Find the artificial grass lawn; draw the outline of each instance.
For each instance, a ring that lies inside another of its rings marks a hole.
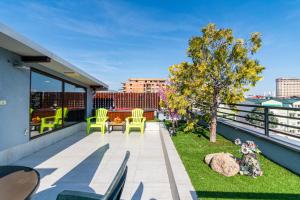
[[[293,173],[260,155],[259,158],[263,172],[263,176],[256,178],[245,176],[237,175],[233,177],[225,177],[211,170],[211,169],[203,160],[205,156],[210,153],[223,152],[229,152],[236,156],[240,156],[239,147],[226,139],[220,136],[217,137],[217,142],[213,144],[209,142],[209,133],[205,130],[199,130],[197,134],[189,133],[180,133],[172,137],[172,139],[180,156],[189,175],[193,185],[197,193],[199,199],[276,199],[280,200],[289,199],[300,199],[300,176]]]

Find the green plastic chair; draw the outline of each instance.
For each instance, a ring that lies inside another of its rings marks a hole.
[[[144,117],[143,116],[144,111],[141,109],[133,109],[132,112],[132,116],[126,118],[126,131],[124,131],[128,134],[129,133],[131,128],[139,128],[142,134],[144,133],[144,130],[146,118]]]
[[[57,127],[62,125],[62,108],[57,108],[54,116],[45,117],[41,118],[41,122],[40,131],[41,135],[43,133],[45,128],[50,129],[57,128]],[[64,119],[66,118],[68,113],[68,109],[66,108],[64,108]]]
[[[90,129],[93,128],[100,128],[103,135],[105,133],[106,125],[106,121],[108,120],[107,113],[108,112],[107,109],[101,108],[96,110],[96,115],[95,117],[91,117],[87,118],[87,125],[86,129],[87,135],[90,133]],[[95,122],[93,122],[91,121],[95,119],[96,119]]]

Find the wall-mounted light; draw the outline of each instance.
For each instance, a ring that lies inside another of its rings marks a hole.
[[[22,63],[23,62],[18,61],[14,61],[12,64],[15,68],[23,70],[30,70],[30,67],[27,66]]]

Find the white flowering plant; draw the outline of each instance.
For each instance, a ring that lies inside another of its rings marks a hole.
[[[243,144],[239,138],[238,137],[235,141],[236,146],[237,145],[240,145],[241,147],[240,152],[243,154],[247,154],[251,153],[258,154],[262,152],[258,149],[258,148],[256,144],[252,141],[247,141],[244,143]]]
[[[261,169],[260,164],[257,158],[257,155],[262,152],[258,149],[258,148],[256,144],[252,141],[247,141],[243,143],[242,142],[238,137],[234,142],[236,145],[241,146],[240,151],[242,154],[242,158],[238,160],[240,167],[240,174],[244,175],[248,175],[254,177],[261,176],[263,173]]]

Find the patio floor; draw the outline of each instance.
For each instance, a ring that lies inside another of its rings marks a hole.
[[[95,132],[86,137],[84,132],[78,132],[69,137],[42,150],[16,162],[17,165],[24,165],[33,167],[39,171],[41,175],[41,184],[34,198],[39,200],[50,199],[55,199],[58,193],[65,189],[69,189],[92,192],[100,194],[104,194],[109,185],[116,173],[124,157],[126,150],[129,150],[131,154],[128,164],[128,173],[126,183],[122,197],[122,199],[151,199],[168,200],[172,199],[171,191],[166,167],[159,132],[159,125],[154,123],[147,124],[144,136],[137,132],[133,132],[127,136],[120,131],[116,131],[103,135],[99,132]]]

